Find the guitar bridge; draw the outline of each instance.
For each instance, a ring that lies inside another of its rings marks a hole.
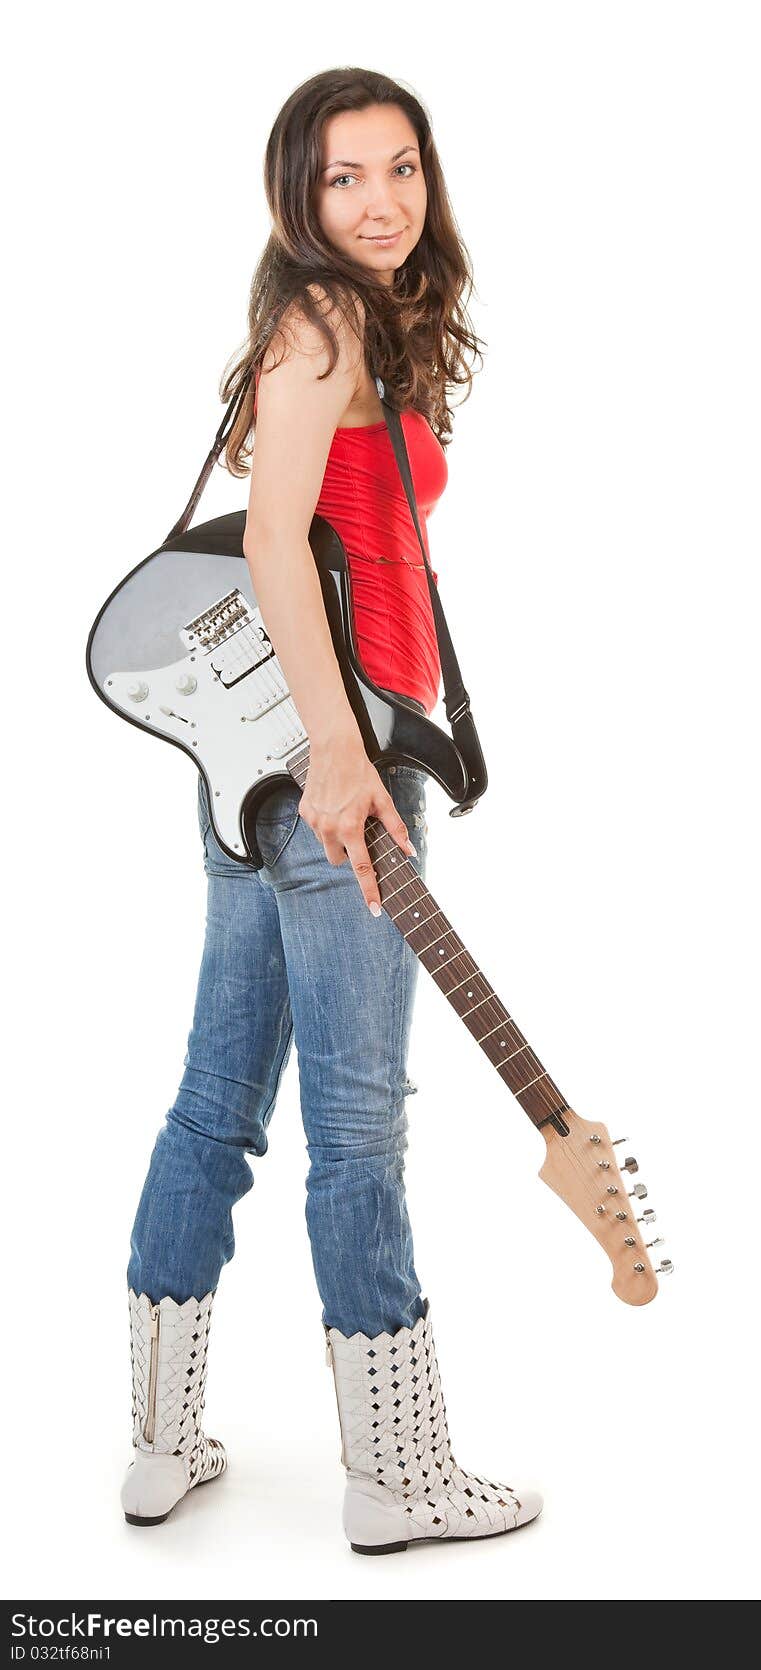
[[[275,653],[260,616],[238,588],[234,588],[179,631],[181,640],[190,651],[214,657],[210,664],[213,672],[225,689],[230,689],[275,657]]]

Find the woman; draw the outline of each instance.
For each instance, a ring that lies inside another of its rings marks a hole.
[[[349,557],[358,651],[372,681],[430,713],[437,699],[440,670],[426,575],[371,369],[384,379],[403,420],[423,526],[446,483],[447,386],[471,383],[462,350],[479,352],[460,299],[469,277],[426,114],[412,94],[380,74],[344,68],[315,76],[292,94],[275,122],[266,152],[265,182],[274,228],[251,287],[249,342],[221,390],[226,401],[256,372],[227,443],[226,464],[240,476],[253,456],[244,548],[258,603],[310,743],[310,765],[300,800],[286,787],[267,801],[257,823],[263,868],[243,870],[217,845],[203,779],[199,777],[199,814],[209,888],[206,936],[184,1077],[153,1151],[132,1234],[128,1276],[132,1352],[134,1453],[121,1500],[130,1523],[158,1523],[191,1487],[218,1477],[227,1464],[224,1447],[201,1430],[211,1304],[222,1266],[235,1253],[231,1209],[254,1183],[246,1153],[262,1155],[281,1077],[295,1036],[308,1155],[307,1222],[328,1353],[335,1377],[347,1479],[343,1523],[352,1548],[372,1554],[405,1548],[411,1540],[497,1535],[537,1516],[541,1498],[464,1473],[451,1453],[427,1302],[420,1293],[404,1189],[406,1062],[418,961],[382,908],[364,825],[372,813],[425,875],[425,774],[407,765],[374,767],[366,753],[335,657],[307,530],[316,511],[338,529]]]

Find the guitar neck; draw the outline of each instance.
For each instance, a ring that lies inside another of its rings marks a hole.
[[[366,845],[374,866],[383,908],[430,975],[537,1129],[550,1124],[562,1135],[567,1135],[569,1126],[562,1116],[570,1107],[415,868],[377,816],[371,815],[365,822]],[[303,787],[308,765],[308,752],[290,763],[291,773]]]

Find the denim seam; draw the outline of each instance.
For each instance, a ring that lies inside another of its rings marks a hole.
[[[406,1114],[407,1106],[404,1091],[404,1085],[407,1079],[407,1072],[406,1063],[403,1058],[404,1038],[404,1019],[409,998],[409,957],[414,954],[409,946],[403,940],[402,969],[402,978],[399,983],[400,993],[395,1039],[395,1047],[396,1053],[395,1064],[398,1062],[402,1072],[403,1080],[401,1092],[402,1104]]]
[[[285,1029],[285,1041],[277,1069],[273,1092],[269,1102],[262,1112],[261,1116],[263,1129],[266,1133],[279,1093],[281,1083],[293,1038],[294,1030],[289,997],[283,1007],[283,1012],[287,1017],[287,1023]]]
[[[403,1059],[404,1043],[404,1020],[409,999],[410,969],[410,958],[416,954],[403,938],[402,940],[402,977],[399,983],[395,983],[395,994],[397,998],[397,1013],[394,1020],[394,1034],[395,1064],[399,1063],[403,1075],[402,1102],[406,1114],[407,1106],[404,1089],[408,1076],[406,1061]],[[394,924],[394,933],[398,931]]]

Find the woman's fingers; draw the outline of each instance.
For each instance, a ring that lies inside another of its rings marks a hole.
[[[368,907],[374,916],[379,916],[382,907],[377,879],[364,837],[347,845],[347,851]],[[397,810],[392,797],[385,789],[378,776],[378,787],[372,809],[385,827],[397,846],[408,855],[415,855],[416,850],[410,838],[407,827]]]
[[[363,836],[356,836],[348,841],[345,849],[366,903],[374,917],[379,917],[382,909],[379,889],[374,867]]]
[[[374,916],[379,916],[382,907],[380,893],[373,860],[367,845],[365,818],[360,826],[355,825],[346,833],[321,836],[328,861],[339,866],[348,857],[366,904]],[[399,814],[391,797],[384,788],[379,778],[379,789],[367,815],[372,815],[373,810],[394,841],[405,854],[415,855],[416,850],[409,837],[407,826]]]
[[[302,815],[321,841],[328,861],[337,866],[349,859],[365,902],[375,917],[380,915],[382,904],[372,856],[367,845],[366,819],[375,814],[395,843],[406,855],[415,856],[416,849],[410,839],[408,830],[378,772],[363,752],[361,762],[336,756],[315,758],[311,763],[300,806]],[[335,805],[343,808],[337,813],[331,809]]]
[[[372,914],[376,917],[380,916],[382,905],[376,873],[364,836],[357,835],[347,841],[345,849],[350,861],[366,903]],[[391,801],[392,816],[387,812],[385,816],[379,814],[383,822],[397,845],[406,853],[414,855],[416,850],[409,838],[406,826]]]

